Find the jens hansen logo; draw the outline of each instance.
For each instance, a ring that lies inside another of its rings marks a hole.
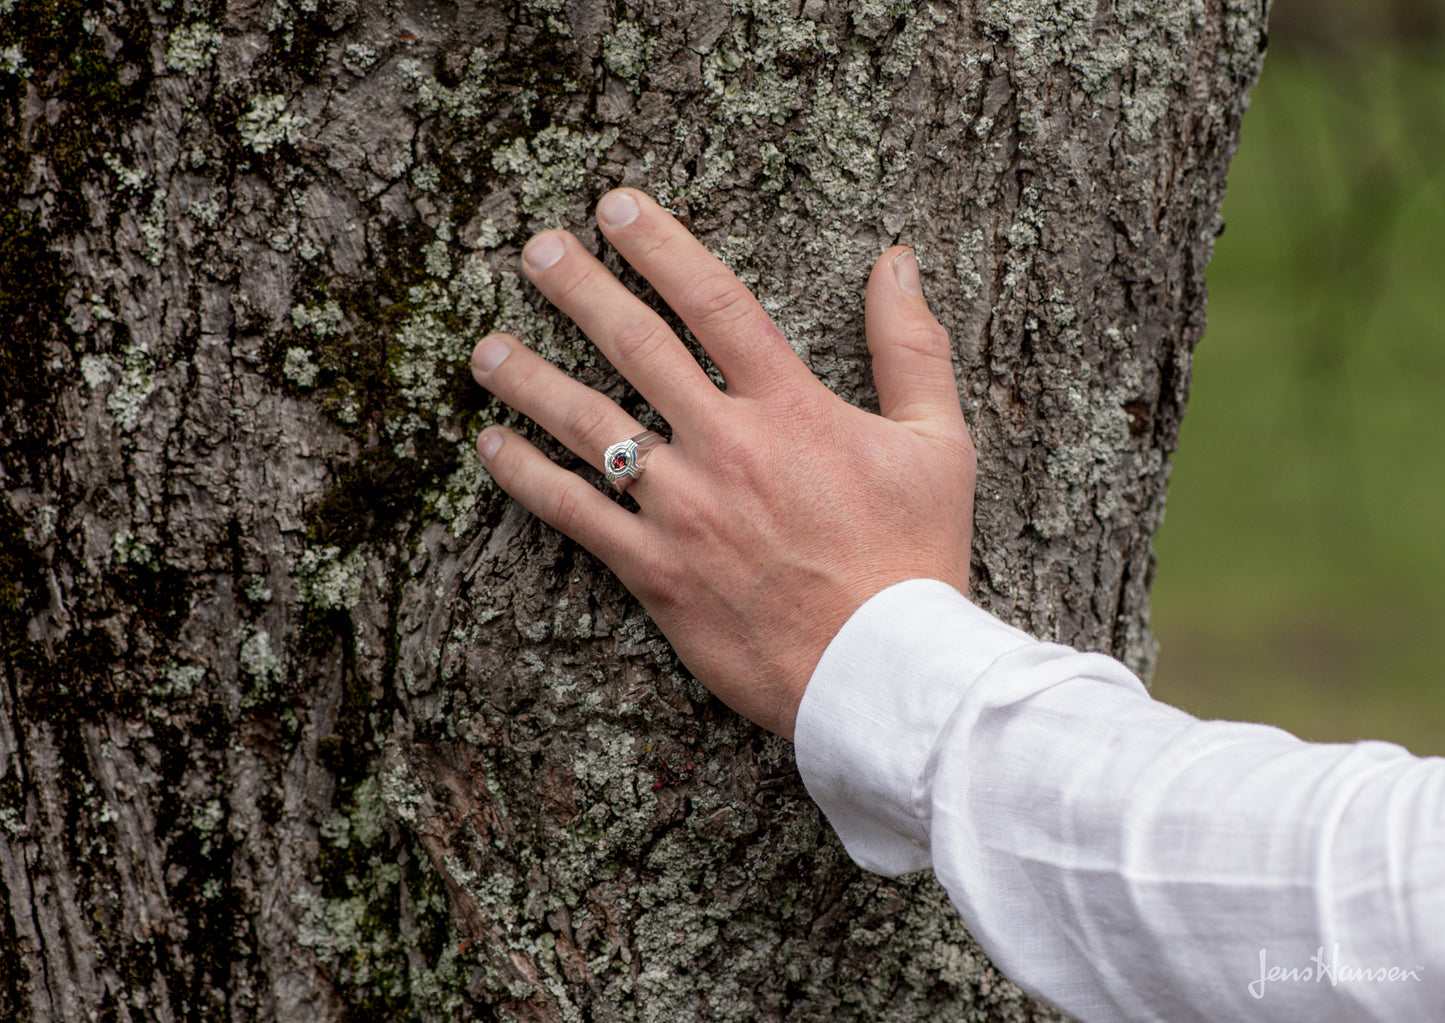
[[[1364,983],[1421,982],[1421,967],[1405,968],[1397,966],[1362,966],[1341,959],[1339,942],[1331,946],[1328,960],[1322,945],[1309,960],[1310,965],[1287,967],[1268,964],[1266,948],[1259,949],[1259,978],[1247,984],[1250,993],[1256,1000],[1264,997],[1266,984],[1272,982],[1301,983],[1322,983],[1327,981],[1330,985]]]

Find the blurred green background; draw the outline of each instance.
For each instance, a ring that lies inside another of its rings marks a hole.
[[[1246,119],[1224,206],[1226,227],[1209,270],[1209,326],[1196,354],[1194,381],[1160,536],[1152,621],[1161,645],[1154,694],[1202,716],[1266,721],[1316,740],[1391,739],[1423,754],[1445,754],[1445,31],[1445,1],[1378,2],[1283,0],[1272,10],[1270,51]]]

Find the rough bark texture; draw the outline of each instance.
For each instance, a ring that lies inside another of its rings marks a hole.
[[[861,328],[862,284],[877,252],[900,239],[918,248],[932,305],[952,332],[981,463],[974,583],[981,604],[1039,634],[1114,653],[1148,672],[1151,547],[1204,310],[1204,283],[1227,165],[1264,41],[1262,0],[859,0],[519,0],[513,4],[294,0],[0,0],[0,623],[0,1019],[1021,1020],[1050,1017],[994,972],[929,879],[881,880],[854,869],[800,787],[788,745],[735,719],[686,676],[638,606],[596,562],[507,502],[480,472],[470,445],[481,424],[508,415],[470,385],[464,361],[481,332],[504,326],[591,383],[638,407],[616,375],[515,274],[517,250],[533,230],[562,225],[599,247],[589,211],[619,182],[652,190],[741,274],[824,381],[867,406],[872,400]]]

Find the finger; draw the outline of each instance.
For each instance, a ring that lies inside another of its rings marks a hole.
[[[723,375],[730,393],[755,394],[777,384],[781,376],[812,376],[747,287],[670,214],[642,192],[632,189],[618,189],[604,196],[597,209],[597,221],[611,244],[646,278],[695,335]]]
[[[507,334],[493,334],[482,339],[472,353],[471,366],[474,379],[511,407],[528,417],[589,464],[600,466],[607,447],[641,433],[643,426],[608,398],[564,373]]]
[[[865,301],[865,328],[882,415],[897,421],[910,421],[942,416],[962,416],[952,360],[952,348],[946,331],[932,315],[922,294],[916,256],[906,247],[893,247],[886,251],[875,264],[868,283]]]
[[[575,474],[556,465],[525,438],[503,427],[490,427],[478,437],[478,454],[499,487],[540,519],[570,537],[609,565],[626,582],[629,577],[636,578],[639,553],[649,549],[641,520]]]
[[[696,410],[718,400],[718,389],[662,319],[627,289],[567,231],[549,231],[534,237],[524,249],[522,261],[526,274],[555,306],[577,323],[617,369],[662,416],[677,427]]]

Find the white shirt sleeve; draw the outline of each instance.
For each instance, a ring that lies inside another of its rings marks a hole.
[[[1349,1021],[1445,1021],[1445,758],[1418,758],[1387,742],[1315,745],[1262,725],[1202,721],[1152,699],[1137,678],[1115,660],[1033,640],[975,607],[945,583],[917,579],[884,590],[859,609],[825,651],[799,707],[795,739],[801,776],[855,861],[888,876],[932,867],[982,949],[1020,986],[1083,1021]]]

